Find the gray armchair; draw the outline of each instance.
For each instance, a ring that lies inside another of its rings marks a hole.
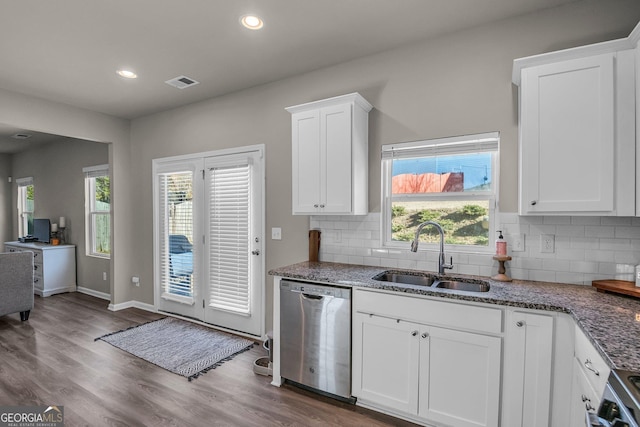
[[[22,321],[28,320],[30,312],[34,305],[34,280],[33,252],[16,252],[14,253],[0,253],[0,316],[19,312]]]

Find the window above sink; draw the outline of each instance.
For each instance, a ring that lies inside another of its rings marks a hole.
[[[495,226],[498,172],[499,132],[487,133],[383,145],[382,150],[382,244],[387,247],[405,248],[413,238],[417,226],[423,221],[437,221],[445,230],[445,245],[456,249],[491,252]],[[421,235],[422,248],[435,248],[440,238],[434,231]]]

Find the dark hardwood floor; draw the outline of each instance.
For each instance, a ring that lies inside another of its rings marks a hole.
[[[0,317],[0,405],[64,405],[65,426],[352,426],[409,426],[413,424],[288,386],[276,387],[270,385],[271,377],[253,374],[252,366],[255,359],[267,353],[258,344],[251,350],[238,355],[232,360],[190,382],[186,379],[142,360],[95,338],[111,332],[160,318],[165,316],[136,309],[129,309],[113,312],[107,310],[107,301],[78,293],[67,293],[44,298],[37,297],[28,322],[21,322],[18,314]]]

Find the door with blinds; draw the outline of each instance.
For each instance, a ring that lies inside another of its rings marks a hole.
[[[259,334],[263,316],[259,306],[262,301],[262,257],[262,222],[260,216],[261,187],[260,182],[261,158],[258,152],[211,157],[205,159],[205,198],[207,217],[206,222],[204,259],[206,267],[204,272],[205,284],[205,322],[220,325],[235,330]]]
[[[155,193],[156,304],[159,310],[194,318],[211,324],[257,336],[263,335],[264,280],[263,243],[264,210],[263,206],[264,164],[262,145],[238,150],[208,153],[186,160],[161,159],[154,163]]]

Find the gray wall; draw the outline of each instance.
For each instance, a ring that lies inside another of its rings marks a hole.
[[[0,123],[15,127],[91,141],[109,143],[109,162],[111,166],[112,204],[112,257],[109,275],[111,302],[116,304],[131,300],[127,292],[135,260],[133,255],[131,242],[133,238],[132,233],[130,191],[131,183],[129,175],[130,171],[130,162],[129,139],[130,123],[126,120],[18,93],[0,89]]]
[[[11,200],[11,185],[8,181],[8,177],[11,176],[11,171],[10,167],[11,161],[11,156],[7,154],[0,154],[0,243],[11,240],[12,232],[12,209],[13,211]],[[0,251],[5,249],[3,247]]]
[[[108,280],[103,280],[103,272],[110,272],[110,260],[85,256],[85,219],[84,180],[83,167],[99,165],[108,163],[108,144],[72,139],[61,139],[60,140],[12,155],[11,172],[14,178],[33,176],[35,191],[35,218],[49,218],[52,223],[58,223],[61,216],[65,217],[67,229],[65,235],[67,243],[76,244],[77,282],[79,286],[106,294],[110,293]],[[13,231],[12,240],[17,239],[18,235],[16,210],[12,216]],[[11,192],[12,206],[16,206],[17,187],[14,181]]]
[[[517,211],[517,92],[511,83],[512,62],[515,58],[627,36],[640,19],[640,2],[633,0],[576,2],[562,7],[499,22],[401,48],[177,109],[134,120],[131,133],[132,178],[137,184],[131,192],[139,207],[134,214],[137,272],[143,285],[130,293],[133,299],[153,304],[152,223],[152,196],[151,161],[155,158],[261,143],[266,145],[267,184],[266,201],[266,270],[307,259],[309,217],[291,215],[291,144],[290,116],[283,108],[292,105],[357,91],[375,106],[370,116],[370,211],[380,210],[380,146],[385,143],[493,131],[501,131],[500,184],[500,205],[503,212]],[[269,237],[271,227],[282,227],[282,241],[272,241]],[[267,314],[270,325],[271,293],[268,291]],[[270,277],[266,279],[267,288],[271,287]]]

